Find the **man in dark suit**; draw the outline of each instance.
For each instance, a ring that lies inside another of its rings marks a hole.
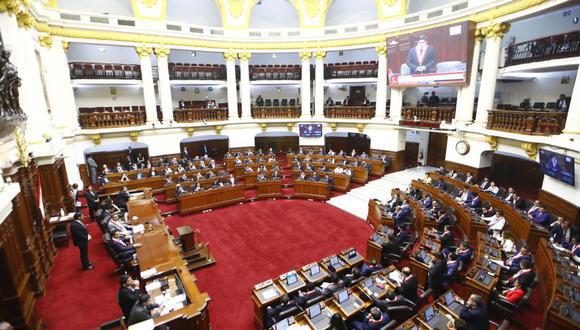
[[[489,330],[489,317],[487,308],[484,303],[482,297],[476,294],[471,294],[467,301],[465,306],[462,309],[460,313],[460,318],[465,321],[467,325],[466,329],[473,330]]]
[[[351,106],[352,104],[351,105],[351,100],[350,96],[347,96],[344,100],[342,105],[345,106]]]
[[[436,58],[435,51],[434,47],[429,45],[425,35],[420,35],[415,46],[409,50],[406,63],[409,67],[411,74],[421,74],[432,73],[436,71]]]
[[[432,91],[431,94],[430,98],[429,96],[428,106],[432,107],[436,107],[439,105],[440,101],[439,97],[436,95],[435,91]]]
[[[411,272],[410,267],[405,267],[402,269],[403,279],[400,284],[396,287],[395,291],[400,294],[407,299],[414,303],[416,303],[418,299],[417,292],[417,280],[415,276]]]
[[[89,185],[86,190],[84,194],[85,197],[87,201],[87,204],[91,221],[95,221],[95,211],[97,210],[99,199],[99,197],[97,193],[93,191],[93,189],[91,185]]]
[[[261,95],[258,95],[258,96],[255,101],[256,105],[259,106],[264,106],[264,100]]]
[[[364,317],[362,321],[358,320],[353,320],[351,323],[351,327],[356,330],[377,330],[381,328],[389,323],[390,319],[389,315],[385,312],[381,312],[380,308],[372,307],[369,313]]]
[[[121,233],[118,231],[114,231],[112,234],[113,238],[112,238],[110,243],[112,248],[116,254],[132,254],[136,253],[136,249],[137,245],[133,246],[131,246],[126,243],[122,240]]]
[[[502,282],[504,288],[509,288],[513,287],[515,282],[518,281],[524,290],[530,286],[534,280],[536,274],[531,268],[531,263],[527,260],[522,260],[520,263],[520,271],[519,271],[506,280]]]
[[[436,256],[435,262],[431,264],[428,270],[428,284],[429,288],[433,289],[434,293],[437,294],[442,292],[443,286],[444,277],[446,273],[447,269],[447,264],[445,258],[441,253]]]
[[[386,267],[388,264],[389,257],[391,254],[400,255],[401,253],[399,245],[397,241],[393,238],[389,236],[387,236],[384,243],[382,243],[381,248],[382,246],[381,255],[381,264]]]
[[[540,207],[539,210],[539,212],[535,215],[537,216],[532,217],[531,221],[535,223],[543,226],[547,226],[549,223],[549,216],[548,212],[546,212],[544,207]]]
[[[81,263],[83,270],[90,270],[94,269],[94,263],[89,262],[88,255],[88,242],[91,238],[85,225],[82,220],[82,213],[76,212],[74,215],[74,219],[70,227],[72,237],[73,241],[73,244],[79,248],[80,254]]]
[[[524,202],[522,198],[516,193],[515,192],[510,203],[514,208],[522,210],[524,206]]]
[[[451,226],[448,225],[444,227],[444,231],[443,232],[439,238],[441,245],[442,250],[449,249],[450,247],[455,245],[454,239],[452,234],[451,231]]]
[[[150,298],[149,294],[143,294],[135,304],[132,308],[127,323],[129,326],[148,320],[152,318],[151,311],[152,310],[159,307],[159,305],[150,302]]]
[[[410,232],[408,228],[409,227],[405,225],[399,227],[399,231],[396,236],[396,241],[400,244],[405,243],[410,241]]]
[[[139,287],[139,283],[137,280],[133,280],[130,275],[125,275],[120,276],[120,287],[118,291],[117,298],[119,304],[124,316],[128,319],[130,315],[132,309],[135,304],[139,299],[140,295]]]
[[[559,98],[556,103],[557,110],[564,112],[567,112],[568,110],[568,102],[566,96],[563,94],[562,93],[559,97]]]
[[[91,183],[96,183],[97,181],[97,173],[98,165],[95,160],[91,157],[89,156],[86,161],[86,163],[89,169],[90,179],[91,177]]]
[[[128,209],[127,208],[127,204],[130,198],[130,195],[128,191],[126,186],[123,186],[118,195],[117,196],[115,204],[120,208],[124,210]]]

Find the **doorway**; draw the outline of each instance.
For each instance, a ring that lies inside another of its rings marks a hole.
[[[416,142],[406,142],[405,145],[405,168],[415,167],[419,165],[418,160],[419,146],[420,144]]]
[[[431,166],[438,167],[444,164],[448,138],[447,134],[442,133],[430,132],[429,135],[429,140],[427,152],[427,165]]]

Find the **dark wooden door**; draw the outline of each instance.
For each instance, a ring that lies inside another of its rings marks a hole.
[[[366,93],[366,87],[364,86],[350,86],[350,91],[351,105],[356,106],[361,105],[362,101],[365,99]]]
[[[437,167],[443,165],[445,158],[447,143],[448,136],[443,133],[439,133],[429,132],[429,140],[427,154],[427,165]]]
[[[419,149],[419,143],[413,142],[406,142],[405,145],[405,168],[417,166],[417,162]]]

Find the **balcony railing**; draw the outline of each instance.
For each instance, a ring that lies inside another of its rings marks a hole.
[[[255,65],[250,67],[250,76],[251,80],[301,80],[301,65]]]
[[[375,115],[375,107],[363,106],[333,106],[331,107],[326,107],[324,111],[326,118],[349,119],[372,119]]]
[[[174,109],[174,115],[175,121],[180,122],[187,122],[210,121],[223,121],[228,119],[228,109],[226,108],[207,109],[195,108],[190,108],[188,109]]]
[[[403,107],[403,118],[406,120],[413,120],[425,122],[439,122],[444,121],[450,124],[455,115],[455,107]]]
[[[264,119],[287,118],[299,118],[301,114],[301,106],[276,106],[271,107],[263,106],[264,107],[252,106],[252,117],[258,119]]]
[[[357,78],[373,78],[377,77],[378,73],[378,65],[376,61],[366,61],[362,62],[349,62],[337,63],[329,64],[325,65],[325,79]]]
[[[169,73],[171,79],[180,80],[226,80],[226,70],[225,65],[211,64],[200,64],[178,63],[169,63],[168,69]]]
[[[92,63],[70,63],[69,66],[71,79],[120,79],[141,80],[141,72],[140,65],[132,64],[114,64]]]
[[[83,113],[79,113],[79,123],[82,129],[87,129],[113,128],[120,127],[138,126],[146,124],[146,116],[145,111],[138,110],[140,111],[116,112],[103,112]]]
[[[580,56],[580,32],[575,31],[568,33],[537,39],[511,45],[507,49],[507,54],[505,66],[509,66],[527,63],[563,58],[570,57]]]
[[[560,134],[564,127],[567,113],[561,112],[519,111],[505,110],[489,110],[487,128],[490,129],[511,132],[520,134],[539,135],[551,135]]]

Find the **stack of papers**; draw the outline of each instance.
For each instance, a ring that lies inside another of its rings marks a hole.
[[[262,290],[262,295],[266,301],[267,300],[268,300],[278,296],[279,295],[277,291],[273,288],[270,288],[263,291]]]

